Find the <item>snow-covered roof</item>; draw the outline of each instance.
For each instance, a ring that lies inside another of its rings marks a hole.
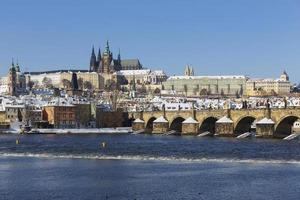
[[[181,123],[190,124],[194,124],[198,123],[196,120],[191,117],[188,118]]]
[[[216,121],[216,123],[233,123],[233,121],[229,118],[227,116],[223,116],[223,117]]]
[[[144,123],[144,121],[138,118],[134,120],[134,123]]]
[[[122,70],[115,72],[117,75],[125,75],[123,76],[130,75],[146,75],[150,73],[152,71],[149,69],[142,69],[140,70]]]
[[[258,82],[270,83],[275,82],[288,82],[290,81],[285,81],[281,79],[266,78],[253,78],[246,81],[249,83]]]
[[[265,118],[262,119],[255,123],[258,124],[275,124],[273,120],[270,119],[265,117]]]
[[[163,70],[155,70],[151,72],[152,75],[163,76],[165,76],[166,75]]]
[[[73,107],[74,105],[70,103],[70,102],[63,98],[59,98],[61,97],[57,98],[56,98],[48,102],[45,106],[60,106],[69,107]]]
[[[168,121],[162,116],[160,117],[153,121],[153,122],[158,123],[168,123]]]
[[[169,80],[184,79],[188,80],[186,79],[246,79],[246,76],[242,75],[226,75],[224,76],[171,76],[167,79]]]

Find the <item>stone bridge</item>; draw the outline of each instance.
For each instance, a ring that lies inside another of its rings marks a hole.
[[[247,132],[256,127],[257,135],[264,136],[275,136],[282,137],[291,133],[291,129],[294,122],[300,118],[300,108],[287,108],[283,109],[251,109],[229,110],[202,110],[198,111],[194,110],[185,111],[187,110],[168,111],[138,112],[128,114],[133,122],[133,130],[139,130],[143,129],[147,132],[157,133],[174,130],[183,134],[196,134],[207,131],[222,135],[238,135]]]

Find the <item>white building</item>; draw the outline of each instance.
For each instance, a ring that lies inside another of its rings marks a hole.
[[[129,84],[133,82],[133,81],[137,84],[158,84],[166,80],[167,78],[166,74],[161,70],[158,70],[152,71],[149,69],[142,69],[138,70],[122,70],[115,72],[115,74],[123,79],[123,84]]]
[[[0,94],[7,94],[9,91],[8,81],[8,77],[0,77]]]

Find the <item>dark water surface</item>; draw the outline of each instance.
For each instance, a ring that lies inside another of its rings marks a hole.
[[[211,138],[143,135],[92,135],[0,135],[0,199],[138,199],[276,199],[300,199],[300,141],[291,141],[255,139]],[[101,142],[106,142],[106,147],[102,148]],[[16,139],[19,139],[20,143],[16,145]]]

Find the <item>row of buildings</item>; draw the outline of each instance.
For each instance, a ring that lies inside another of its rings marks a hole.
[[[289,77],[285,71],[283,73],[278,79],[251,79],[243,75],[221,76],[195,76],[193,68],[190,66],[186,66],[184,73],[184,76],[170,76],[167,81],[162,83],[163,89],[164,94],[180,94],[188,96],[206,96],[210,95],[233,96],[285,96],[290,94],[291,90],[291,84],[289,80]]]
[[[106,127],[103,123],[102,114],[100,113],[104,112],[103,105],[95,101],[89,100],[83,98],[65,97],[67,98],[57,97],[35,97],[28,95],[20,97],[4,96],[0,96],[0,129],[11,127],[14,128],[12,124],[17,124],[17,126],[24,125],[28,125],[37,128],[85,128]],[[126,118],[122,117],[122,113],[120,111],[120,118],[112,119],[116,122],[118,126],[127,126]]]
[[[173,76],[167,77],[163,70],[153,70],[144,68],[138,59],[121,59],[120,50],[116,58],[110,50],[108,41],[102,54],[99,48],[97,57],[93,47],[90,59],[90,65],[88,69],[78,70],[59,70],[35,72],[26,72],[22,73],[19,65],[12,63],[7,76],[0,78],[0,94],[19,95],[24,94],[34,88],[47,88],[70,89],[74,83],[74,77],[76,77],[76,90],[86,90],[98,92],[105,91],[111,91],[115,89],[135,90],[139,88],[144,88],[144,92],[154,91],[158,91],[163,95],[207,96],[211,95],[220,96],[234,96],[238,97],[243,96],[282,96],[289,95],[291,91],[291,84],[288,76],[285,71],[278,79],[252,79],[243,75],[221,76],[195,76],[193,67],[187,65],[182,76]]]
[[[34,72],[21,72],[19,64],[15,65],[13,61],[11,66],[10,66],[8,75],[0,78],[0,94],[20,95],[25,93],[33,88],[47,88],[70,89],[72,84],[72,78],[74,74],[76,74],[78,85],[78,89],[83,90],[101,91],[106,90],[111,90],[115,88],[121,88],[130,89],[131,84],[135,84],[138,87],[150,85],[154,88],[160,88],[161,83],[167,80],[166,74],[161,70],[152,70],[143,68],[139,60],[137,59],[121,59],[120,51],[116,59],[114,58],[109,46],[109,43],[107,42],[105,50],[101,55],[100,48],[96,58],[94,47],[92,50],[89,69],[77,70],[72,69],[68,70],[58,70]]]

